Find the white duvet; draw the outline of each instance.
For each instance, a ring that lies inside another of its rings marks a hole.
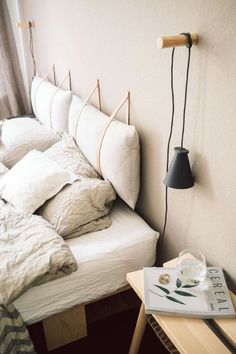
[[[77,264],[69,247],[48,222],[41,217],[37,215],[24,214],[15,210],[14,208],[0,200],[0,304],[6,304],[12,301],[16,298],[28,288],[34,285],[54,279],[63,275],[69,274],[77,269]]]

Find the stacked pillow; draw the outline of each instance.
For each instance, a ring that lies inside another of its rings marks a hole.
[[[116,196],[114,189],[109,181],[100,179],[94,168],[90,165],[77,146],[73,138],[66,133],[64,133],[62,140],[43,153],[48,157],[62,166],[68,171],[78,176],[78,180],[71,185],[66,186],[55,196],[44,204],[37,212],[51,223],[60,235],[65,238],[78,236],[84,233],[101,229],[110,226],[110,219],[105,216],[109,213]]]
[[[110,220],[107,215],[112,207],[112,203],[116,197],[115,192],[109,181],[100,179],[97,173],[94,169],[88,162],[76,145],[72,137],[64,132],[62,139],[43,153],[35,150],[29,152],[8,171],[4,165],[0,163],[0,196],[6,201],[23,213],[34,213],[37,209],[37,213],[51,223],[59,234],[64,238],[75,237],[87,232],[95,231],[110,226]]]
[[[0,194],[3,199],[11,204],[19,211],[26,213],[32,213],[49,199],[61,190],[64,185],[73,183],[77,178],[77,176],[70,173],[56,163],[51,160],[41,152],[33,150],[25,156],[10,170],[3,175],[0,179]]]
[[[72,96],[72,91],[66,91],[58,87],[36,75],[33,79],[31,86],[31,100],[34,112],[38,120],[46,126],[53,128],[56,132],[63,133],[68,127],[68,114],[71,102]]]
[[[31,94],[31,100],[36,119],[23,118],[11,119],[4,124],[0,144],[0,159],[8,168],[15,167],[2,178],[0,170],[0,195],[16,207],[30,213],[37,211],[41,215],[50,222],[62,236],[66,238],[97,229],[109,226],[110,222],[107,215],[115,198],[115,189],[117,193],[131,208],[135,208],[139,191],[139,174],[140,155],[138,134],[135,128],[116,120],[111,122],[108,116],[88,104],[84,106],[81,98],[72,95],[71,91],[65,91],[36,75],[32,81]],[[57,183],[45,191],[45,184],[53,183],[53,175]],[[71,137],[65,133],[60,141],[59,135],[68,128]],[[44,168],[50,175],[41,175]],[[64,172],[57,170],[54,166],[60,167]],[[53,162],[49,168],[46,161]],[[42,188],[42,198],[38,197]],[[26,183],[31,188],[25,189]],[[24,176],[18,180],[17,175]],[[100,179],[99,174],[103,176],[104,180]],[[31,149],[37,150],[30,154]],[[27,175],[26,168],[30,171]],[[34,181],[38,181],[37,186]]]
[[[83,177],[100,178],[98,174],[95,170],[89,163],[80,150],[76,144],[73,138],[65,132],[62,137],[62,139],[44,152],[44,154],[70,172],[78,175]]]
[[[8,120],[3,124],[0,139],[0,159],[9,169],[32,149],[44,151],[59,140],[59,134],[62,134],[68,127],[68,117],[72,96],[72,92],[63,90],[36,75],[32,81],[31,90],[31,99],[36,119],[20,117]]]

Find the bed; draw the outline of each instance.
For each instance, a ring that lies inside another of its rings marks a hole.
[[[116,201],[110,214],[112,221],[111,226],[103,230],[90,233],[67,241],[78,263],[78,270],[70,275],[41,285],[30,289],[14,301],[14,305],[18,310],[26,324],[30,325],[43,320],[43,324],[48,350],[51,350],[81,338],[87,335],[87,329],[85,309],[86,304],[127,289],[126,273],[137,270],[145,266],[152,266],[155,261],[155,248],[158,237],[158,233],[148,226],[141,217],[121,201]]]
[[[30,288],[12,302],[21,315],[25,324],[30,325],[43,320],[48,349],[50,350],[86,335],[86,319],[84,305],[127,288],[126,273],[134,271],[146,266],[152,266],[155,261],[155,254],[158,235],[134,210],[139,190],[139,145],[136,129],[130,125],[127,130],[126,124],[111,120],[105,115],[76,96],[69,93],[64,94],[63,103],[57,100],[58,107],[52,108],[52,102],[58,94],[63,96],[58,89],[46,83],[45,92],[41,92],[39,103],[35,101],[35,96],[44,84],[44,80],[37,78],[32,85],[31,97],[35,113],[43,117],[40,124],[47,126],[47,137],[42,146],[42,151],[59,141],[54,132],[61,133],[67,127],[69,134],[73,137],[88,160],[105,179],[111,181],[118,195],[109,215],[111,226],[99,231],[88,232],[82,236],[70,238],[66,237],[65,241],[71,250],[79,268],[70,275]],[[20,159],[19,150],[21,155],[27,154],[28,145],[23,142],[27,149],[18,149],[8,152],[9,160],[3,155],[3,162],[9,163],[9,168],[15,164],[15,158]],[[64,325],[67,316],[67,327],[73,326],[72,334],[58,336]],[[55,128],[49,145],[48,128]],[[37,130],[37,121],[30,119],[30,124]],[[52,100],[48,100],[50,90],[51,90]],[[56,127],[51,126],[55,120]],[[45,95],[48,99],[45,105]],[[67,121],[65,125],[63,114]],[[24,124],[28,122],[25,117]],[[36,147],[40,149],[40,144]]]
[[[126,273],[142,268],[144,266],[151,266],[155,260],[155,245],[157,240],[158,234],[147,225],[142,218],[121,201],[117,201],[110,214],[112,221],[111,226],[103,230],[90,233],[67,241],[79,265],[77,271],[68,276],[52,281],[30,289],[14,301],[14,305],[18,309],[26,324],[31,324],[39,321],[58,312],[64,311],[73,306],[93,301],[107,294],[113,293],[126,285]]]

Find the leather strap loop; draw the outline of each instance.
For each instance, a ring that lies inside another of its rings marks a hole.
[[[102,132],[101,135],[97,149],[96,159],[97,163],[97,169],[98,173],[102,176],[101,165],[101,152],[102,146],[104,139],[106,133],[110,125],[114,119],[117,115],[120,110],[127,101],[128,105],[128,109],[127,120],[127,124],[131,123],[130,122],[130,92],[128,92],[128,93],[118,106],[115,109],[111,115]]]
[[[52,70],[53,72],[54,82],[55,80],[55,66],[53,65],[52,67],[45,76],[44,76],[39,84],[36,89],[35,92],[33,100],[34,102],[34,109],[36,118],[37,118],[37,114],[36,101],[36,95],[38,91],[38,90],[43,82],[47,79],[51,72]]]
[[[57,93],[60,89],[63,84],[66,80],[68,77],[69,81],[69,87],[71,92],[71,85],[70,74],[70,70],[69,70],[65,77],[63,79],[59,84],[51,99],[50,106],[49,119],[50,117],[50,124],[51,128],[53,128],[52,121],[52,109],[53,101]]]
[[[75,128],[74,135],[75,141],[76,139],[77,133],[79,122],[80,117],[83,111],[89,100],[96,90],[97,88],[98,92],[98,107],[100,111],[101,109],[100,91],[100,85],[99,80],[97,80],[95,85],[89,94],[84,101],[80,110],[78,114],[76,123]]]

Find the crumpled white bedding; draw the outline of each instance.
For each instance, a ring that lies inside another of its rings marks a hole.
[[[40,124],[37,120],[30,118],[23,118],[19,117],[21,118],[16,118],[5,121],[2,127],[2,133],[0,137],[0,160],[6,167],[10,168],[31,150],[35,149],[39,151],[44,151],[50,147],[57,142],[61,138],[53,130],[47,127]]]
[[[0,199],[0,294],[0,304],[8,304],[16,298],[27,289],[32,286],[38,284],[69,274],[77,269],[77,263],[69,247],[48,222],[39,216],[35,215],[21,213]]]
[[[81,178],[70,185],[66,185],[59,193],[44,204],[37,212],[53,226],[60,236],[64,238],[71,238],[76,231],[78,237],[78,230],[80,234],[95,230],[99,228],[104,228],[110,226],[110,221],[108,216],[104,218],[109,212],[115,199],[116,195],[114,190],[109,182],[96,178]],[[97,220],[100,222],[95,223],[93,222]]]
[[[94,232],[67,240],[66,240],[79,264],[77,271],[65,277],[54,280],[38,286],[32,287],[14,301],[14,304],[20,313],[25,323],[30,324],[37,322],[47,317],[70,308],[79,304],[83,304],[100,298],[105,295],[111,294],[127,284],[126,277],[127,272],[132,272],[146,266],[151,266],[155,263],[156,244],[158,237],[158,233],[153,230],[141,217],[132,210],[122,201],[117,199],[109,215],[111,219],[112,223],[110,227],[100,231]]]

